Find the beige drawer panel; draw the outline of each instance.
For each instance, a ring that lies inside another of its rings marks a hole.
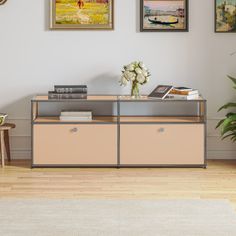
[[[39,124],[34,126],[34,141],[33,145],[34,159],[34,164],[39,164],[43,165],[50,164],[58,165],[62,164],[66,165],[75,164],[117,164],[117,126],[112,124],[110,125],[88,125],[84,124],[80,125],[63,124],[57,125],[43,125]]]
[[[144,165],[146,164],[167,165],[184,164],[188,165],[199,164],[204,164],[204,125],[200,124],[180,124],[182,125],[169,124],[157,125],[123,124],[121,127],[121,154],[120,158],[121,164],[134,164],[138,165],[140,164]]]

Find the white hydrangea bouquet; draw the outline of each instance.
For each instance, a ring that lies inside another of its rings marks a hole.
[[[122,76],[120,81],[120,85],[123,86],[127,86],[128,82],[132,83],[131,96],[134,97],[139,97],[139,85],[143,85],[147,83],[149,81],[150,77],[150,73],[146,66],[145,66],[143,62],[135,61],[137,62],[133,62],[128,65],[123,66],[124,70],[122,72]]]

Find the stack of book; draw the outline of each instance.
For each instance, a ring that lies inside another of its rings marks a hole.
[[[63,110],[62,112],[61,110],[60,119],[62,121],[91,121],[92,119],[92,111],[75,111],[67,110]]]
[[[49,91],[48,94],[48,98],[51,99],[87,99],[87,86],[85,85],[55,85],[54,87],[54,91]]]
[[[195,89],[184,87],[175,87],[170,91],[169,96],[170,98],[177,99],[183,99],[187,100],[198,99],[199,97],[199,91]]]

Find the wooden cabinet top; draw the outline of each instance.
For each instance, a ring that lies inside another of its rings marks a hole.
[[[146,95],[141,96],[138,98],[132,98],[131,96],[127,95],[89,95],[88,94],[87,99],[49,99],[47,95],[37,95],[32,98],[32,102],[74,102],[85,101],[104,102],[108,101],[113,102],[118,102],[116,101],[125,102],[194,102],[194,101],[198,102],[202,102],[206,101],[203,97],[199,96],[199,98],[190,100],[179,99],[175,99],[169,98],[162,100],[160,99],[150,98]]]

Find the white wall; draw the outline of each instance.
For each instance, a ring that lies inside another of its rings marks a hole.
[[[236,75],[236,56],[230,56],[231,52],[236,51],[236,34],[214,34],[214,0],[190,0],[190,33],[139,33],[139,0],[115,0],[115,31],[52,31],[48,30],[49,0],[9,0],[6,4],[0,7],[0,111],[9,113],[10,121],[16,122],[17,128],[12,134],[12,146],[14,158],[29,157],[30,151],[30,98],[33,94],[46,92],[52,88],[54,84],[89,84],[89,93],[127,93],[129,88],[125,89],[119,88],[118,81],[122,65],[134,60],[142,60],[147,64],[152,74],[152,79],[150,83],[141,89],[143,93],[148,93],[158,84],[166,84],[183,85],[198,88],[208,100],[208,117],[209,121],[208,140],[208,158],[236,158],[236,146],[228,142],[221,142],[218,135],[218,131],[214,131],[214,125],[223,114],[216,113],[218,107],[225,102],[233,98],[235,92],[231,88],[231,84],[226,78],[226,74]]]

